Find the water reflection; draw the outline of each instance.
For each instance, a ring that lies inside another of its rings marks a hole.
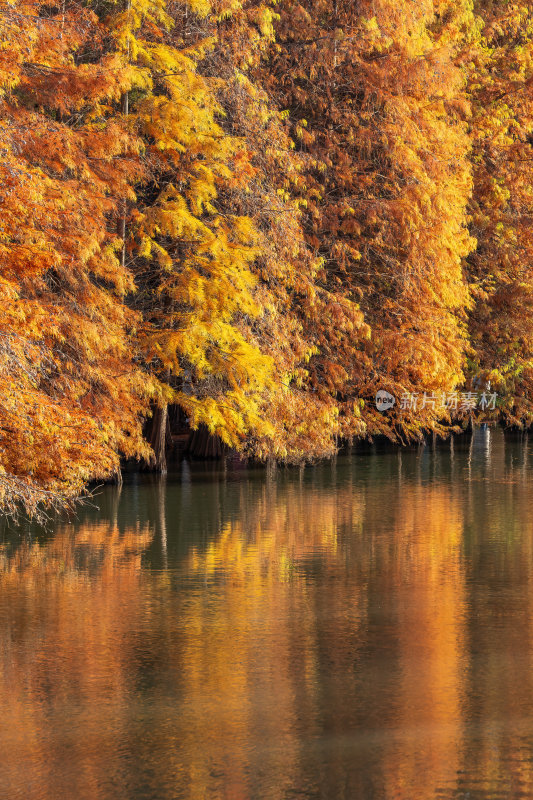
[[[32,798],[101,797],[99,786],[108,771],[120,775],[122,758],[116,737],[128,733],[128,702],[135,676],[132,672],[136,643],[133,631],[143,615],[141,556],[153,537],[148,526],[122,530],[107,521],[89,521],[78,526],[60,525],[50,542],[43,544],[25,539],[12,552],[4,545],[1,561],[0,628],[2,632],[2,679],[0,685],[0,706],[2,710],[0,796],[7,798]],[[107,713],[113,714],[113,730],[106,728]]]
[[[53,531],[5,529],[0,557],[0,626],[2,641],[0,798],[169,798],[242,800],[300,798],[403,800],[533,797],[533,533],[528,497],[533,475],[528,440],[505,441],[501,431],[479,430],[475,437],[410,452],[358,455],[303,470],[274,471],[187,465],[165,482],[136,478],[122,489],[103,492],[100,510],[85,508],[76,522],[58,524]]]

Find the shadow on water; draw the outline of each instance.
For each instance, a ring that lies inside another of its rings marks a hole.
[[[82,508],[75,520],[58,520],[49,531],[29,526],[2,530],[0,613],[2,644],[0,797],[39,800],[61,798],[212,798],[228,800],[283,800],[290,798],[397,800],[533,798],[533,523],[530,511],[533,451],[528,438],[506,439],[501,431],[488,428],[443,444],[405,451],[357,453],[303,469],[265,469],[184,463],[164,479],[132,474],[122,488],[104,487],[95,506]]]

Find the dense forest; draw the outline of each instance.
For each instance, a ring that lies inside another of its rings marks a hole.
[[[533,423],[533,2],[441,0],[0,0],[0,504],[5,511],[66,503],[92,481],[117,475],[122,459],[136,459],[157,469],[164,466],[169,409],[178,409],[191,429],[205,429],[228,447],[256,458],[297,461],[331,455],[342,441],[381,434],[401,443],[446,430],[468,419],[492,419],[523,427]],[[390,392],[398,402],[384,413],[374,403],[378,390]],[[497,400],[479,407],[471,399],[489,390]]]

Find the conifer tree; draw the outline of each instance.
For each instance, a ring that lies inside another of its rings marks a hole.
[[[474,193],[470,209],[472,232],[479,244],[467,261],[475,304],[470,316],[469,324],[473,353],[468,377],[482,387],[489,385],[500,396],[494,415],[514,424],[530,424],[533,420],[533,275],[531,265],[533,246],[531,219],[533,211],[533,93],[533,4],[525,2],[518,6],[502,2],[480,2],[474,7],[482,23],[480,42],[465,58],[473,111],[471,126],[473,143]]]
[[[120,243],[110,223],[116,205],[115,194],[127,195],[136,172],[137,142],[112,114],[112,105],[127,81],[113,55],[104,53],[105,34],[92,11],[77,3],[66,7],[29,0],[13,5],[1,2],[0,27],[7,46],[0,51],[0,124],[2,216],[0,231],[0,292],[2,299],[0,326],[0,503],[10,511],[20,502],[31,512],[39,501],[58,503],[81,492],[87,481],[108,476],[119,471],[119,451],[130,457],[148,453],[141,434],[141,418],[154,386],[132,360],[128,334],[138,320],[124,305],[124,296],[133,286],[130,274],[121,267],[116,250]]]
[[[372,334],[366,343],[358,343],[337,321],[342,312],[334,303],[316,336],[323,356],[316,382],[337,385],[340,396],[361,398],[365,403],[363,417],[371,433],[414,436],[429,428],[439,430],[440,394],[462,384],[466,342],[464,312],[470,301],[461,261],[474,246],[467,229],[466,207],[472,186],[466,120],[468,113],[463,77],[454,61],[473,18],[468,4],[436,4],[323,2],[319,0],[297,3],[287,0],[279,5],[278,43],[265,73],[272,93],[277,93],[280,106],[288,109],[293,137],[312,161],[302,195],[307,207],[305,229],[308,243],[324,261],[324,279],[329,287],[340,287],[349,301],[359,303]],[[427,393],[429,400],[383,417],[374,409],[372,399],[381,387],[397,396]]]
[[[209,38],[194,43],[183,41],[183,11],[205,14],[210,9],[207,3],[168,7],[148,0],[131,0],[128,7],[109,21],[123,58],[138,75],[139,91],[130,95],[128,123],[141,136],[146,178],[138,187],[135,205],[130,210],[126,242],[129,262],[138,285],[134,306],[144,314],[137,341],[148,366],[163,383],[162,406],[169,401],[179,404],[188,414],[192,428],[202,424],[232,447],[239,447],[248,435],[268,432],[270,427],[264,408],[264,392],[273,382],[272,358],[262,350],[253,332],[253,321],[263,313],[255,291],[256,280],[250,268],[258,253],[258,238],[252,219],[243,215],[221,212],[218,201],[220,190],[242,182],[247,160],[241,158],[241,143],[224,133],[217,119],[224,113],[216,98],[216,82],[198,74],[197,63],[214,44]],[[163,452],[159,453],[159,466],[164,468]]]
[[[202,63],[201,68],[222,79],[218,94],[226,114],[221,123],[229,132],[240,137],[251,167],[244,183],[224,193],[224,203],[254,219],[259,235],[259,255],[252,268],[258,278],[263,314],[255,326],[261,341],[273,357],[279,383],[277,391],[270,391],[268,407],[273,429],[271,434],[249,442],[249,449],[256,454],[294,459],[332,454],[339,436],[364,433],[358,405],[351,403],[349,415],[340,416],[336,383],[316,380],[324,359],[317,342],[325,321],[334,309],[338,340],[348,334],[354,344],[369,333],[357,304],[348,299],[345,292],[327,286],[323,278],[322,260],[309,247],[302,227],[304,204],[301,195],[305,188],[307,159],[288,134],[284,113],[265,89],[263,69],[268,70],[270,51],[275,46],[274,23],[277,16],[271,4],[247,2],[221,12],[213,32],[219,43]]]

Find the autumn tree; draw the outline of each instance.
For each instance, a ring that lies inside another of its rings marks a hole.
[[[326,351],[349,339],[353,346],[369,333],[358,304],[349,298],[343,288],[328,286],[324,279],[323,260],[308,244],[303,227],[305,208],[306,169],[310,160],[295,145],[286,124],[286,113],[268,87],[265,77],[275,43],[274,26],[278,16],[274,3],[243,2],[218,18],[216,31],[218,45],[202,64],[202,69],[223,78],[219,92],[226,115],[222,123],[232,134],[241,137],[247,149],[253,171],[244,186],[225,194],[225,201],[254,219],[260,236],[260,254],[253,268],[259,279],[264,313],[256,327],[274,359],[280,385],[277,391],[271,393],[269,408],[274,433],[251,443],[253,452],[292,460],[334,453],[338,436],[364,433],[358,403],[350,402],[350,414],[341,415],[337,389],[343,380],[316,380]],[[321,335],[327,318],[334,322],[335,330],[328,324],[329,338]]]
[[[257,281],[250,268],[258,253],[258,236],[251,218],[221,209],[218,200],[221,189],[245,181],[248,168],[240,141],[225,134],[218,122],[224,111],[216,100],[215,82],[198,74],[197,63],[214,43],[207,38],[193,42],[184,40],[183,16],[192,12],[201,17],[211,8],[205,3],[190,3],[187,7],[134,0],[106,20],[123,60],[137,76],[136,89],[129,94],[127,115],[123,113],[124,123],[141,138],[146,175],[136,188],[136,201],[127,208],[126,259],[138,285],[133,304],[144,316],[135,341],[148,367],[164,385],[157,414],[160,431],[156,465],[164,470],[164,430],[167,402],[179,404],[189,416],[192,428],[202,424],[232,447],[239,447],[247,436],[270,430],[264,406],[266,389],[273,383],[272,359],[255,338],[252,322],[263,313],[255,289]]]
[[[471,127],[473,144],[474,194],[470,208],[472,233],[478,242],[476,250],[468,257],[468,267],[475,304],[470,315],[469,328],[474,352],[469,365],[469,378],[483,386],[489,384],[501,396],[495,414],[514,424],[530,424],[533,420],[533,275],[532,271],[533,241],[531,222],[533,210],[533,64],[533,5],[527,2],[517,6],[502,2],[477,2],[474,8],[482,23],[480,44],[465,57],[473,112]]]
[[[164,471],[169,404],[179,406],[193,429],[202,426],[226,445],[256,457],[299,460],[332,454],[342,438],[380,434],[403,440],[445,430],[451,418],[442,407],[442,395],[455,389],[492,386],[503,398],[494,415],[519,425],[533,421],[533,282],[530,274],[532,189],[532,7],[501,2],[426,0],[422,3],[306,0],[71,0],[65,3],[0,0],[0,165],[2,216],[0,223],[0,502],[5,510],[64,504],[92,480],[119,474],[121,457],[141,458]],[[397,407],[383,416],[373,403],[379,388],[394,393]],[[142,438],[143,423],[152,412],[150,442]]]
[[[132,360],[128,334],[139,322],[124,304],[124,295],[133,288],[131,276],[121,265],[117,253],[120,243],[111,223],[118,197],[132,196],[131,185],[140,175],[137,165],[138,142],[113,114],[113,104],[130,81],[113,54],[105,53],[105,34],[93,12],[77,2],[64,6],[30,0],[16,4],[1,3],[2,40],[9,44],[0,50],[0,125],[2,216],[0,231],[0,290],[3,311],[0,321],[0,497],[3,507],[12,510],[20,502],[31,512],[39,501],[55,504],[81,492],[88,480],[107,477],[119,471],[119,452],[132,457],[148,453],[141,435],[141,418],[154,384]]]
[[[469,4],[425,3],[421,4],[328,2],[320,0],[298,3],[287,0],[278,6],[277,44],[263,73],[281,108],[288,109],[292,136],[311,161],[301,195],[306,205],[305,231],[308,243],[323,260],[323,279],[328,287],[339,287],[350,302],[359,303],[372,334],[366,342],[357,342],[336,323],[340,309],[332,304],[328,317],[317,322],[316,337],[322,356],[316,359],[315,383],[334,385],[346,415],[351,397],[365,402],[363,417],[370,433],[417,436],[425,429],[440,429],[440,394],[462,384],[466,344],[465,309],[471,302],[461,263],[474,244],[467,230],[467,205],[472,185],[466,120],[469,112],[462,73],[455,61],[471,26],[475,25]],[[397,396],[426,392],[431,401],[384,416],[377,413],[372,401],[377,389],[386,388]]]

